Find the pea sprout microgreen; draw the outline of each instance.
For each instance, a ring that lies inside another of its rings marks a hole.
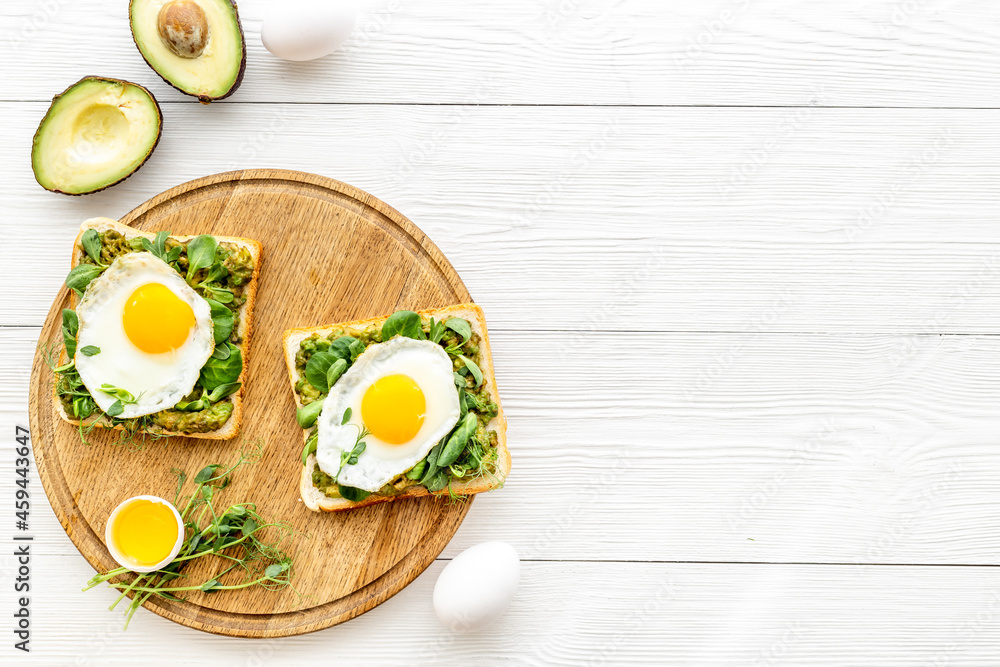
[[[101,392],[118,399],[104,412],[110,417],[116,417],[122,414],[124,410],[124,405],[129,405],[136,404],[141,397],[141,393],[138,398],[125,389],[119,388],[107,383],[103,383],[100,388]]]
[[[132,597],[125,614],[125,630],[138,608],[153,596],[174,601],[185,601],[184,593],[236,590],[258,586],[267,590],[277,591],[289,588],[302,598],[291,582],[294,558],[287,550],[298,533],[288,523],[264,520],[253,502],[235,503],[219,513],[214,502],[218,494],[229,485],[232,473],[261,459],[262,443],[258,441],[245,447],[234,462],[227,464],[211,464],[201,469],[191,480],[193,488],[189,496],[183,493],[189,477],[185,472],[175,469],[170,471],[177,476],[177,486],[173,501],[185,525],[185,538],[178,555],[164,568],[151,573],[137,574],[124,567],[97,574],[88,581],[84,591],[106,582],[121,593],[108,609],[113,610],[128,596]],[[222,565],[201,582],[176,582],[188,578],[181,570],[192,560],[213,558],[222,561]],[[113,581],[129,575],[133,578]],[[171,581],[188,585],[170,585]]]
[[[364,425],[360,426],[353,424],[358,431],[354,447],[350,450],[343,450],[340,454],[340,463],[337,474],[333,478],[336,483],[340,474],[346,465],[355,465],[358,461],[358,457],[366,450],[366,444],[363,439],[372,433]],[[352,413],[352,409],[348,406],[343,416],[341,425],[348,425],[351,419]]]

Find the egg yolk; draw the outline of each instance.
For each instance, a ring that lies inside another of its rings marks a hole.
[[[426,408],[425,397],[419,386],[411,377],[400,373],[383,377],[370,385],[363,397],[361,406],[362,418],[367,429],[376,437],[389,444],[402,444],[411,440],[418,432],[423,424]]]
[[[165,504],[144,499],[139,499],[129,504],[119,512],[112,527],[112,537],[118,550],[138,566],[145,567],[155,565],[170,555],[178,536],[178,527],[176,518],[170,508]]]
[[[195,322],[195,318],[192,307],[166,286],[158,283],[149,283],[136,289],[127,300],[123,309],[122,320],[125,333],[131,342],[142,351],[152,354],[169,352],[182,346],[187,339]]]

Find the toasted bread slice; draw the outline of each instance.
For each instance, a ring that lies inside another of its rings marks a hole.
[[[247,376],[249,343],[252,331],[254,305],[261,265],[262,247],[259,242],[246,238],[215,236],[219,242],[231,243],[248,250],[254,261],[253,273],[244,290],[245,302],[239,310],[239,321],[238,330],[241,341],[239,346],[243,361],[243,368],[239,378],[240,388],[229,397],[233,403],[233,411],[226,423],[218,430],[202,433],[183,433],[160,429],[143,431],[158,436],[179,436],[211,440],[223,440],[235,437],[239,434],[242,422],[242,403]],[[71,269],[79,264],[85,254],[81,242],[83,234],[88,228],[100,232],[115,230],[127,239],[142,237],[153,239],[157,233],[139,230],[112,219],[99,217],[86,220],[81,225],[80,232],[74,242],[71,260]],[[121,425],[112,425],[103,414],[97,417],[86,420],[84,425],[123,430]],[[60,415],[64,420],[74,425],[80,422],[67,414],[61,402],[56,396],[55,404]],[[186,241],[195,237],[190,235],[172,235],[169,237],[179,241]],[[77,306],[78,298],[75,293],[71,293],[73,308]],[[60,355],[60,364],[68,362],[63,351]]]
[[[471,303],[418,311],[422,317],[435,317],[439,322],[455,316],[469,321],[473,332],[480,336],[480,368],[485,386],[498,408],[498,413],[486,427],[497,432],[497,473],[491,477],[481,477],[462,483],[453,483],[432,495],[471,495],[501,487],[510,469],[511,460],[506,440],[506,420],[496,386],[491,350],[484,314],[478,305]],[[328,497],[312,484],[312,473],[316,465],[315,455],[310,454],[300,476],[300,496],[305,505],[313,511],[337,512],[400,499],[433,494],[423,486],[410,486],[397,495],[387,496],[374,493],[358,502]],[[389,316],[385,316],[313,328],[297,328],[286,331],[283,336],[283,348],[291,386],[297,407],[302,405],[294,388],[299,379],[295,361],[301,342],[314,334],[326,336],[335,330],[348,334],[359,333],[372,326],[380,326]],[[308,431],[303,429],[303,445],[308,438]]]

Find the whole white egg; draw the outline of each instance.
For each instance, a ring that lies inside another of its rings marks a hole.
[[[349,37],[356,21],[357,12],[354,0],[272,0],[264,14],[261,30],[261,39],[266,49],[278,58],[294,61],[306,61],[323,57],[336,51]]]
[[[495,541],[480,544],[469,548],[454,558],[442,571],[436,583],[433,596],[434,609],[440,621],[448,628],[457,632],[473,632],[483,629],[498,619],[513,600],[519,583],[520,567],[518,555],[514,547],[507,543]]]

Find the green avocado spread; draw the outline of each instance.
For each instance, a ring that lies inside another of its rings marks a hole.
[[[480,337],[465,320],[453,318],[441,323],[409,311],[397,311],[382,327],[372,326],[362,331],[333,330],[327,337],[314,334],[301,342],[295,358],[298,379],[295,390],[303,407],[299,408],[300,424],[311,431],[302,455],[303,465],[316,448],[316,430],[313,426],[320,411],[306,407],[326,398],[329,388],[323,378],[323,368],[313,359],[321,352],[331,359],[343,358],[350,365],[369,346],[397,335],[436,342],[447,352],[452,362],[456,389],[459,394],[461,416],[453,431],[432,449],[424,459],[389,482],[373,495],[394,496],[413,486],[423,486],[433,493],[446,490],[452,495],[452,482],[463,483],[482,477],[496,477],[498,461],[498,435],[488,425],[500,411],[484,382],[480,369]],[[343,497],[355,501],[368,497],[368,492],[338,484],[334,477],[313,464],[312,484],[328,497]],[[304,424],[302,415],[310,412],[313,416]],[[347,458],[343,466],[352,460]]]
[[[239,311],[246,300],[245,291],[254,271],[254,260],[248,249],[228,242],[217,242],[214,237],[203,235],[187,241],[180,241],[161,231],[154,240],[136,237],[130,240],[116,230],[100,231],[89,229],[81,237],[82,257],[65,282],[81,296],[89,284],[119,257],[134,252],[151,252],[176,270],[197,293],[207,300],[212,309],[213,328],[216,334],[216,351],[201,370],[198,383],[190,394],[172,408],[144,416],[126,419],[117,417],[114,404],[107,414],[101,411],[73,365],[79,322],[71,309],[63,312],[63,339],[68,363],[55,369],[57,397],[68,416],[80,422],[81,438],[85,432],[85,426],[123,426],[127,437],[139,433],[204,433],[222,429],[235,409],[231,395],[239,389],[238,379],[242,370],[242,358]],[[122,402],[135,399],[124,387],[117,395]]]
[[[151,417],[152,422],[166,431],[185,433],[198,433],[215,431],[219,429],[227,422],[233,411],[233,404],[231,400],[227,399],[213,404],[203,410],[192,412],[187,412],[174,409],[169,409],[154,413]]]

